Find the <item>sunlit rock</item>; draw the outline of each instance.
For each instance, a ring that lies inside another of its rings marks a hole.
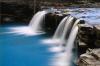
[[[87,53],[85,53],[81,55],[80,56],[80,60],[79,58],[78,65],[81,66],[99,66],[100,64],[100,49],[90,49],[85,52]]]

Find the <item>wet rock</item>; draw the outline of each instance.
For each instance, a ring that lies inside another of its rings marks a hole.
[[[80,58],[79,56],[78,66],[100,66],[100,25],[92,25],[88,24],[84,23],[86,24],[79,24],[79,29],[80,27],[78,35],[78,43],[79,47],[78,50],[79,54]],[[88,51],[88,48],[92,48],[90,49]]]
[[[97,39],[100,39],[100,25],[94,25],[94,30],[96,31]]]
[[[88,46],[85,44],[87,43],[85,43],[81,41],[79,41],[79,46],[84,47]]]
[[[78,49],[78,56],[79,56],[84,53],[85,53],[88,48],[87,44],[79,40]]]
[[[95,46],[100,48],[100,25],[94,25],[94,30],[96,34],[96,37]]]
[[[96,39],[95,31],[93,30],[93,26],[89,24],[79,24],[79,30],[78,37],[80,41],[85,43],[87,46],[92,48],[93,46],[94,48],[95,37]],[[80,45],[80,44],[79,43],[79,45]]]
[[[54,33],[54,31],[55,31],[57,27],[60,22],[66,15],[62,15],[62,16],[57,14],[49,13],[47,14],[46,14],[45,18],[45,22],[44,27],[46,32],[49,32]]]
[[[85,24],[85,21],[84,20],[80,20],[79,24]]]
[[[81,55],[80,56],[79,60],[78,61],[78,66],[100,66],[100,49],[90,49],[86,51],[87,52]]]

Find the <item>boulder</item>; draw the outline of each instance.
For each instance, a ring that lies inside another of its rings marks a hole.
[[[89,47],[94,47],[94,44],[96,37],[95,31],[93,30],[93,26],[89,24],[85,24],[87,23],[83,24],[79,24],[79,28],[78,37],[82,44],[82,41],[84,43]],[[80,45],[80,42],[79,43]]]
[[[86,51],[87,52],[81,55],[80,56],[79,60],[78,61],[78,66],[100,66],[100,49],[90,49]]]

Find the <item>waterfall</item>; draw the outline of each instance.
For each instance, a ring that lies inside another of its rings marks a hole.
[[[63,32],[63,31],[65,24],[65,23],[68,18],[68,16],[64,17],[66,18],[63,18],[58,26],[58,27],[55,32],[53,38],[56,39],[54,38],[59,38]]]
[[[71,51],[73,47],[74,41],[76,37],[78,30],[78,26],[77,25],[80,21],[81,20],[77,19],[74,24],[71,31],[68,39],[66,45],[66,51]]]
[[[42,23],[45,16],[46,13],[47,15],[47,11],[40,11],[34,15],[31,20],[29,24],[29,27],[31,27],[34,33],[38,33],[39,31],[39,34],[42,30]]]
[[[44,23],[42,23],[44,19],[46,13],[47,15],[48,11],[40,11],[34,15],[31,20],[29,24],[29,26],[24,26],[14,27],[8,28],[12,31],[8,33],[13,33],[19,35],[31,36],[35,35],[42,34],[44,33],[42,29],[42,24]]]
[[[66,22],[63,32],[61,39],[62,40],[64,40],[67,34],[67,37],[69,35],[68,31],[69,33],[71,28],[72,28],[74,21],[74,17],[70,16],[68,20]]]
[[[58,51],[60,52],[56,52],[58,53],[51,59],[51,65],[54,66],[71,66],[72,52],[73,47],[76,36],[78,32],[78,26],[77,25],[80,21],[78,18],[73,25],[71,30],[70,31],[69,38],[68,36],[67,42],[65,47],[63,47],[64,52]],[[59,47],[59,46],[58,45],[58,47]],[[53,48],[53,50],[54,50],[54,49]]]
[[[58,27],[53,37],[53,39],[57,39],[64,40],[66,35],[67,33],[68,35],[69,28],[70,30],[72,26],[74,21],[73,22],[74,18],[71,16],[67,17],[65,17],[60,23],[58,26]]]
[[[68,57],[67,56],[67,60],[66,63],[67,61],[67,66],[70,66],[71,59],[72,55],[72,51],[75,39],[78,32],[78,26],[76,25],[80,22],[79,18],[78,20],[76,20],[73,26],[68,39],[66,44],[65,51]]]
[[[62,19],[57,28],[52,38],[43,40],[43,43],[47,43],[61,45],[62,47],[62,45],[65,41],[66,35],[68,38],[69,34],[69,33],[74,23],[74,20],[75,18],[71,16],[66,16],[66,17]]]

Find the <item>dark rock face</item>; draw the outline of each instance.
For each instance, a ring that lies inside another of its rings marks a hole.
[[[93,48],[100,47],[100,46],[96,46],[96,43],[99,43],[99,41],[100,35],[99,37],[100,33],[99,35],[100,30],[99,32],[100,29],[96,28],[98,27],[94,27],[98,25],[91,26],[93,25],[87,25],[89,24],[85,25],[87,24],[82,25],[84,24],[80,25],[80,30],[78,36],[81,42],[85,43],[85,45],[86,43],[89,48]]]
[[[94,46],[94,42],[95,42],[94,38],[95,38],[93,30],[93,27],[91,25],[85,24],[79,24],[79,30],[78,34],[79,42],[78,47],[79,45],[78,51],[79,55],[80,55],[86,52],[86,51],[89,47],[93,48]]]
[[[79,42],[78,40],[78,50],[79,54],[77,55],[79,55],[78,66],[100,66],[100,25],[95,25],[83,24],[79,24],[79,26],[80,30],[79,28],[78,38]],[[92,49],[89,49],[90,48]]]
[[[60,22],[66,15],[63,15],[61,16],[51,13],[47,14],[45,17],[45,21],[44,28],[46,32],[49,32],[54,33],[54,31],[55,31],[57,27]]]
[[[96,47],[100,47],[100,25],[96,25],[95,24],[94,29],[96,33],[96,39],[95,43]]]
[[[30,20],[34,14],[34,12],[33,14],[34,10],[30,8],[29,6],[24,4],[10,3],[5,3],[1,2],[0,4],[2,5],[0,5],[1,9],[0,12],[1,10],[0,14],[1,18],[1,24],[4,24],[14,22],[19,22],[28,24]],[[35,10],[35,12],[36,11],[38,10]]]

